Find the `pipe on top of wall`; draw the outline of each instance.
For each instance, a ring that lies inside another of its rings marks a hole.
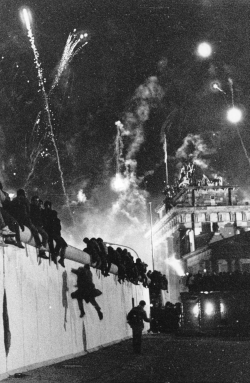
[[[91,267],[91,262],[89,254],[88,254],[82,250],[81,250],[70,245],[66,248],[65,256],[65,260],[66,259],[82,264],[89,264]],[[20,232],[21,242],[22,242],[31,246],[36,247],[34,239],[30,231],[26,226],[23,232],[20,228]],[[111,266],[110,273],[117,275],[118,273],[118,269],[116,265],[112,264]]]

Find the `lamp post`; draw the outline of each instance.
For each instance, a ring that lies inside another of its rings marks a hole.
[[[136,254],[137,258],[139,258],[139,256],[137,252],[132,248],[126,245],[123,245],[114,243],[107,241],[109,242],[103,242],[107,245],[112,245],[120,247],[120,246],[123,247],[129,248],[131,250]]]
[[[149,201],[150,212],[150,216],[151,232],[151,245],[152,261],[152,269],[154,272],[154,252],[153,239],[152,220],[152,205],[151,207],[152,203],[150,202]]]

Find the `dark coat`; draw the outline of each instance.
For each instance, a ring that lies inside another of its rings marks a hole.
[[[128,322],[130,325],[132,329],[143,329],[144,327],[144,321],[146,322],[150,322],[150,320],[147,316],[146,312],[141,305],[139,305],[135,307],[128,313],[127,318]],[[133,323],[131,320],[130,322],[130,317],[134,317],[135,315],[137,320]]]
[[[102,294],[101,290],[96,289],[92,279],[92,272],[88,269],[84,267],[80,267],[77,269],[72,269],[71,271],[75,274],[77,275],[77,288],[78,286],[77,296],[84,300],[88,303],[91,298],[94,298]]]
[[[42,212],[39,206],[31,203],[30,206],[30,217],[33,224],[37,227],[43,227]]]
[[[17,220],[19,224],[25,225],[29,220],[30,222],[30,205],[29,201],[26,197],[22,196],[16,196],[10,203],[8,208],[8,212]]]

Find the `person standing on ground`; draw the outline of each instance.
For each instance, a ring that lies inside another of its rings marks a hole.
[[[142,321],[148,322],[152,321],[147,317],[146,311],[144,309],[145,305],[146,307],[146,302],[143,300],[139,301],[139,305],[131,309],[127,316],[127,320],[129,324],[132,329],[133,339],[133,347],[134,353],[139,354],[141,354],[142,332],[144,328],[144,322]]]

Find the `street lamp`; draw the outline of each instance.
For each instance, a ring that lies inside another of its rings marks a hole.
[[[152,202],[149,202],[150,212],[150,218],[151,234],[151,244],[152,260],[152,269],[154,272],[154,252],[153,237],[153,231],[152,216]]]

